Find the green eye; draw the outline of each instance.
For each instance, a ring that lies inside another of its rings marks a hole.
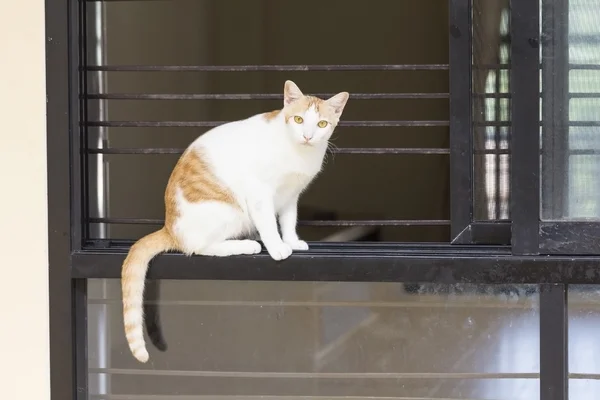
[[[294,116],[294,121],[299,124],[303,123],[303,118],[299,116]]]
[[[325,128],[328,124],[328,122],[324,120],[322,120],[317,123],[319,124],[317,124],[319,128]]]

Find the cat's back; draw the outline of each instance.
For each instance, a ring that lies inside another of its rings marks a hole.
[[[229,122],[214,128],[202,135],[196,140],[196,144],[203,146],[218,146],[223,144],[237,147],[259,141],[274,128],[272,124],[263,117],[261,113],[245,119]]]
[[[246,119],[234,121],[221,125],[210,130],[199,137],[190,145],[190,150],[199,153],[212,168],[217,175],[221,176],[224,180],[231,181],[247,175],[264,173],[265,168],[278,162],[272,158],[281,156],[282,145],[280,127],[276,127],[276,122],[265,118],[265,114],[257,114]]]

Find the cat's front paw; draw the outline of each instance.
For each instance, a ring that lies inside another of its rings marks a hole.
[[[304,251],[309,249],[308,245],[305,241],[297,239],[295,240],[289,240],[285,242],[290,246],[292,250]]]
[[[289,257],[292,253],[292,248],[287,244],[282,242],[277,244],[269,246],[266,246],[269,254],[275,261],[283,260]]]

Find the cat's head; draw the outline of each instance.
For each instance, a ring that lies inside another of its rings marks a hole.
[[[326,100],[324,100],[311,96],[305,96],[294,82],[287,80],[284,86],[284,102],[283,113],[285,117],[286,124],[294,141],[300,144],[307,145],[314,145],[327,143],[339,121],[349,96],[348,92],[342,92]]]

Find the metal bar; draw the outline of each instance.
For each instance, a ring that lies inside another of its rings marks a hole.
[[[413,397],[379,396],[344,396],[292,395],[190,395],[134,395],[128,394],[126,395],[92,396],[89,400],[440,400],[440,397],[421,397],[417,398]],[[132,0],[86,0],[89,1],[134,1]],[[459,398],[446,398],[443,400],[463,400]],[[166,0],[145,0],[148,1],[168,1]]]
[[[450,220],[329,220],[314,220],[312,221],[299,221],[298,224],[304,226],[336,226],[340,227],[349,226],[427,226],[450,225]],[[164,225],[164,219],[134,218],[89,218],[87,222],[92,223],[123,224],[151,225]]]
[[[319,242],[310,242],[311,252],[327,252],[344,250],[345,251],[350,250],[353,254],[359,252],[369,254],[379,251],[400,251],[405,255],[411,254],[419,256],[427,255],[442,255],[446,254],[455,255],[477,255],[484,256],[487,254],[492,254],[497,257],[501,255],[506,256],[510,255],[510,248],[506,246],[490,245],[473,246],[467,245],[462,245],[450,246],[446,243],[427,242],[423,243],[383,242]],[[133,244],[135,240],[113,239],[89,240],[85,251],[92,251],[96,250],[105,251],[109,250],[119,252],[128,251]]]
[[[104,373],[116,375],[135,376],[178,377],[200,377],[223,378],[272,379],[499,379],[539,379],[539,373],[498,373],[476,372],[361,372],[299,372],[241,371],[176,370],[108,368],[109,369],[93,368],[90,373]]]
[[[68,1],[69,22],[69,62],[68,66],[69,80],[68,86],[70,94],[69,103],[70,126],[69,128],[71,156],[71,168],[70,172],[71,180],[71,212],[72,216],[71,223],[71,243],[72,249],[80,249],[84,234],[84,230],[82,218],[84,211],[83,195],[86,182],[85,176],[83,172],[84,160],[85,155],[81,153],[82,139],[82,129],[79,122],[85,121],[85,102],[80,100],[80,94],[85,86],[84,75],[79,73],[80,65],[84,65],[85,61],[84,42],[85,11],[82,2],[72,0]]]
[[[336,148],[329,151],[336,154],[412,154],[435,155],[443,155],[451,153],[449,149],[437,148]],[[133,149],[129,148],[104,148],[100,149],[87,149],[88,154],[141,154],[145,155],[158,154],[182,154],[185,149],[171,148],[137,148]]]
[[[568,22],[568,0],[542,0],[542,35],[544,39],[542,45],[542,80],[543,84],[542,103],[542,144],[544,151],[542,158],[542,219],[548,219],[561,218],[568,208],[568,153],[569,111],[568,57],[569,45]]]
[[[422,70],[448,70],[448,64],[382,64],[378,65],[368,64],[365,65],[341,64],[339,65],[231,65],[227,66],[209,65],[202,66],[198,65],[177,66],[171,65],[91,65],[84,68],[89,71],[149,72],[166,71],[171,72],[239,72],[262,71],[297,71],[301,72],[318,71],[399,71]]]
[[[92,93],[85,96],[89,100],[187,100],[283,100],[283,94],[268,94],[256,93],[234,94],[156,94],[134,93],[110,93],[106,94],[100,93]],[[449,99],[449,93],[351,93],[352,100],[376,100],[425,99]],[[336,93],[318,93],[312,95],[321,98],[327,98],[332,97]]]
[[[89,121],[85,124],[90,127],[178,127],[215,127],[232,121]],[[337,126],[344,127],[418,127],[449,126],[449,121],[341,121]]]
[[[416,301],[408,299],[403,301],[329,301],[312,300],[307,301],[269,300],[258,301],[248,300],[145,300],[144,305],[163,306],[184,306],[207,307],[278,307],[276,308],[287,307],[323,308],[327,307],[344,308],[359,308],[364,307],[386,309],[419,309],[426,308],[451,310],[452,309],[469,309],[469,311],[483,309],[520,310],[526,310],[531,311],[535,306],[534,301],[522,301],[511,303],[503,303],[478,299],[478,301],[468,297],[464,300],[453,300],[449,302],[442,299],[435,301]],[[117,306],[123,302],[118,298],[108,298],[106,299],[89,299],[87,304],[97,306]],[[580,309],[587,309],[595,304],[581,304]],[[147,285],[151,282],[161,282],[157,280],[148,280]],[[98,368],[109,368],[107,367],[94,367]],[[145,286],[145,291],[149,289]]]
[[[157,256],[153,261],[149,271],[148,279],[157,279],[303,281],[393,282],[410,282],[455,284],[460,283],[489,284],[531,284],[552,283],[575,284],[600,284],[600,257],[544,256],[513,256],[506,250],[481,254],[466,254],[461,248],[453,252],[451,248],[442,255],[438,252],[423,254],[417,246],[413,251],[397,244],[385,249],[365,250],[331,245],[316,247],[308,251],[296,251],[290,258],[280,262],[273,261],[265,251],[256,256],[208,257],[196,256],[190,257],[176,253],[168,253]],[[79,278],[119,278],[128,248],[110,249],[75,252],[72,257],[73,275]]]
[[[83,279],[72,280],[73,288],[73,309],[74,331],[74,341],[76,388],[76,400],[88,400],[88,347],[87,324],[87,280]]]
[[[568,369],[568,293],[567,284],[541,285],[540,296],[540,400],[568,400],[568,384],[569,380]]]
[[[450,182],[451,236],[453,243],[459,236],[471,223],[473,219],[473,158],[471,153],[473,148],[472,139],[471,70],[471,0],[449,0],[449,16],[450,94]]]
[[[88,121],[84,123],[89,127],[118,127],[120,128],[133,127],[215,127],[231,121]],[[429,121],[424,120],[420,121],[340,121],[338,126],[343,127],[431,127],[438,126],[445,127],[450,125],[450,121]],[[600,121],[570,121],[568,126],[579,127],[600,127]],[[508,121],[486,121],[472,124],[475,126],[512,126],[512,122]]]
[[[89,93],[84,97],[89,100],[281,100],[283,96],[279,94],[247,93],[239,94],[204,94],[148,93]],[[351,93],[352,100],[370,100],[374,99],[387,100],[416,99],[447,99],[451,97],[449,93]],[[476,98],[491,98],[508,99],[512,98],[511,93],[474,93],[472,96]],[[600,98],[600,93],[588,92],[572,92],[567,94],[569,98],[589,98],[591,99]],[[335,93],[317,93],[312,96],[323,98],[331,97]]]
[[[596,92],[570,92],[566,94],[570,98],[592,98],[590,99],[600,98],[600,93]],[[474,93],[473,96],[477,98],[505,98],[509,99],[513,96],[509,93]],[[545,95],[543,91],[540,95],[541,96]]]
[[[592,239],[600,237],[600,224],[596,221],[568,221],[542,221],[540,224],[540,254],[570,254],[591,255],[600,254],[600,241]]]
[[[335,148],[327,151],[337,154],[439,154],[451,154],[451,149],[439,148]],[[92,148],[87,150],[87,154],[181,154],[186,149],[180,148]],[[512,149],[487,149],[483,150],[474,150],[472,154],[508,155],[512,153]],[[579,149],[570,151],[571,155],[600,155],[600,149],[596,150],[592,149]],[[542,150],[538,151],[541,155]]]
[[[576,70],[600,70],[600,65],[592,64],[568,64],[569,69]],[[492,64],[490,65],[483,65],[473,66],[479,69],[497,69],[495,68],[504,69],[508,70],[512,68],[510,64]],[[541,68],[541,64],[538,64],[538,67]]]
[[[493,219],[497,220],[500,219],[501,201],[500,191],[501,159],[500,154],[495,154],[494,157],[494,196],[493,194],[494,207],[493,211],[494,215]],[[494,127],[494,149],[500,149],[500,133],[501,127]],[[501,110],[500,99],[495,99],[494,104],[495,120],[501,120],[500,115]],[[494,75],[495,91],[500,92],[500,70],[496,70]]]
[[[482,245],[483,244],[487,244],[510,245],[511,241],[511,225],[510,221],[503,220],[505,221],[476,221],[472,223],[465,229],[458,236],[451,244],[462,244],[466,243]]]
[[[72,127],[71,115],[67,112],[71,107],[72,64],[71,59],[76,53],[75,46],[70,39],[76,30],[74,23],[78,18],[72,1],[67,0],[45,0],[46,37],[53,40],[46,40],[46,76],[47,110],[48,209],[52,211],[48,213],[49,259],[49,290],[50,356],[50,372],[51,400],[73,399],[75,394],[74,357],[72,335],[72,319],[70,254],[71,246],[71,217],[70,205],[73,200],[70,181],[71,177],[70,160],[71,155],[70,134]]]
[[[511,54],[513,67],[511,71],[512,100],[511,173],[511,191],[512,243],[513,253],[517,255],[538,254],[539,210],[540,206],[539,181],[540,170],[539,155],[539,63],[539,0],[520,0],[512,2],[511,13],[511,31],[512,37]]]

